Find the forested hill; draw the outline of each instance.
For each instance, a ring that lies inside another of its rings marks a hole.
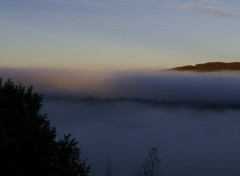
[[[197,64],[194,66],[190,65],[179,67],[174,68],[171,70],[184,71],[191,71],[206,72],[223,71],[240,71],[240,62],[233,62],[229,63],[219,62],[209,62],[207,63],[201,64]]]

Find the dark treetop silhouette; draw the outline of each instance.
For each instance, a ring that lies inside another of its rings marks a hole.
[[[4,175],[33,176],[85,176],[89,175],[90,167],[85,160],[80,160],[80,148],[77,147],[77,142],[70,135],[65,135],[63,139],[59,140],[56,139],[56,128],[51,126],[46,114],[41,114],[40,111],[42,104],[42,96],[33,92],[33,87],[26,88],[21,85],[15,85],[10,79],[4,83],[0,80],[0,164],[1,176],[4,172]]]
[[[240,62],[233,62],[229,63],[219,62],[209,62],[207,63],[201,64],[197,64],[194,66],[190,65],[179,67],[173,68],[173,70],[182,71],[194,71],[205,72],[222,71],[227,71],[231,70],[240,71]]]

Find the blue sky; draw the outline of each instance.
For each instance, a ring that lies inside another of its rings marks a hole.
[[[208,0],[92,0],[1,0],[0,5],[0,53],[1,67],[48,68],[58,68],[94,70],[155,69],[167,68],[181,65],[201,63],[211,61],[223,61],[227,62],[238,61],[240,57],[240,37],[239,33],[240,29],[240,2],[236,0],[220,0],[220,1]]]

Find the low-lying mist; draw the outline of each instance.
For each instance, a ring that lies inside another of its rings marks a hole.
[[[92,176],[104,176],[106,161],[111,160],[113,164],[112,176],[136,175],[136,171],[140,168],[147,153],[148,148],[153,146],[158,147],[161,160],[160,169],[162,176],[224,176],[228,175],[235,176],[240,175],[239,165],[240,151],[240,108],[230,108],[240,105],[240,72],[199,73],[160,71],[152,72],[148,71],[118,72],[96,72],[92,73],[76,71],[0,69],[0,74],[3,79],[11,78],[15,82],[34,86],[34,90],[44,94],[43,112],[47,113],[53,125],[57,127],[58,136],[62,136],[65,133],[72,133],[82,147],[83,154],[88,158],[92,166]],[[202,105],[219,104],[218,109],[213,106],[206,106],[209,108],[192,108],[193,104]],[[88,96],[99,98],[84,98]]]
[[[92,175],[97,176],[105,176],[105,166],[108,160],[111,160],[113,164],[113,176],[132,175],[136,175],[136,171],[140,168],[147,153],[148,148],[153,146],[158,147],[161,160],[160,166],[160,170],[163,176],[177,176],[181,175],[190,176],[225,176],[227,175],[236,176],[240,174],[239,167],[240,149],[240,126],[239,111],[223,110],[225,111],[213,110],[194,110],[186,108],[165,108],[138,103],[124,102],[117,102],[113,103],[109,102],[93,104],[86,102],[73,102],[65,101],[46,101],[43,112],[47,112],[52,122],[57,127],[60,137],[65,133],[71,132],[77,139],[82,147],[84,154],[88,157],[92,167]]]
[[[208,72],[204,73],[190,72],[158,71],[149,71],[107,72],[96,71],[94,72],[73,70],[75,71],[61,70],[33,70],[27,69],[23,70],[11,69],[0,69],[0,74],[3,79],[11,78],[13,81],[22,83],[25,85],[34,85],[35,89],[45,94],[46,98],[49,95],[55,95],[59,97],[74,97],[97,96],[101,98],[117,98],[121,97],[126,98],[133,98],[171,102],[192,102],[211,103],[236,104],[240,103],[240,96],[239,92],[240,88],[240,72]]]

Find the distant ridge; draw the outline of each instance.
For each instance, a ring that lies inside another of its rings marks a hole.
[[[185,71],[190,71],[207,72],[224,71],[240,71],[240,62],[233,62],[229,63],[219,62],[207,62],[209,63],[197,64],[194,66],[190,65],[184,66],[173,68],[170,70]]]
[[[203,102],[185,101],[181,102],[167,101],[154,99],[134,98],[123,98],[125,97],[114,98],[91,96],[84,97],[76,96],[60,96],[51,94],[47,94],[47,96],[45,96],[45,101],[61,101],[61,100],[70,102],[79,103],[84,103],[93,105],[110,104],[123,102],[126,103],[136,103],[154,106],[156,107],[173,108],[182,108],[187,107],[196,110],[222,110],[227,109],[236,110],[240,110],[240,102],[231,103],[215,102]]]

